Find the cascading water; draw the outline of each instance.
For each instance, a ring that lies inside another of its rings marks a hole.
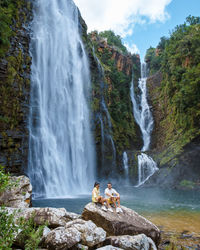
[[[157,165],[151,157],[143,153],[142,152],[139,156],[138,154],[138,186],[142,185],[143,184],[158,170]]]
[[[29,155],[28,174],[33,185],[33,194],[34,198],[43,197],[61,197],[79,194],[87,192],[91,187],[94,180],[95,172],[94,146],[90,131],[90,126],[89,111],[87,101],[90,88],[90,77],[87,57],[79,33],[79,16],[78,9],[71,0],[38,0],[34,2],[35,12],[32,27],[31,47],[32,63],[32,77],[31,82],[32,86],[31,95],[29,130],[30,137],[29,142]]]
[[[133,105],[133,112],[135,119],[139,126],[142,133],[143,141],[143,146],[141,150],[143,152],[148,150],[149,148],[150,143],[151,139],[151,134],[153,127],[153,119],[147,99],[147,91],[146,84],[147,76],[146,65],[144,62],[141,66],[141,79],[139,79],[139,83],[138,86],[141,92],[141,95],[138,102],[136,101],[134,89],[133,80],[132,80],[130,92],[131,98]],[[138,183],[137,187],[143,184],[158,170],[157,165],[149,155],[148,157],[145,153],[141,153],[141,155],[138,155]]]
[[[123,155],[123,164],[125,175],[126,181],[128,181],[129,169],[128,160],[128,156],[126,152],[124,150]]]

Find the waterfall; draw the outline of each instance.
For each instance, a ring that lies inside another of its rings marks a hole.
[[[141,130],[143,139],[143,147],[141,151],[145,151],[149,149],[150,142],[152,129],[153,129],[153,120],[149,105],[148,106],[147,97],[147,93],[146,82],[147,78],[146,71],[146,65],[144,62],[141,67],[141,79],[139,79],[139,83],[138,86],[141,92],[140,100],[139,104],[137,104],[134,92],[133,81],[132,79],[131,90],[131,98],[133,105],[133,111],[135,119],[139,126]]]
[[[128,181],[129,168],[128,161],[128,157],[126,152],[124,150],[123,155],[123,164],[125,175],[126,181]]]
[[[151,139],[151,134],[153,127],[153,119],[147,99],[147,89],[146,85],[147,77],[147,72],[146,65],[144,62],[141,66],[141,79],[139,79],[138,86],[141,93],[139,100],[137,102],[135,95],[134,88],[133,79],[132,79],[130,91],[131,98],[133,105],[133,113],[136,121],[139,126],[142,133],[143,142],[143,146],[141,150],[143,152],[148,150],[149,148],[150,143]],[[150,156],[146,155],[145,153],[141,153],[141,155],[138,155],[138,183],[137,187],[143,184],[158,170],[157,165]]]
[[[79,16],[78,9],[71,0],[38,0],[34,2],[34,16],[32,27],[31,47],[30,52],[32,56],[31,97],[29,127],[29,153],[28,174],[33,185],[33,194],[34,198],[43,197],[62,197],[84,193],[91,189],[95,174],[94,146],[90,130],[90,117],[88,105],[90,86],[90,78],[88,62],[84,47],[79,34]]]
[[[138,155],[138,185],[136,186],[141,186],[143,184],[158,170],[157,165],[150,156],[147,155],[143,153],[140,154],[142,155]]]

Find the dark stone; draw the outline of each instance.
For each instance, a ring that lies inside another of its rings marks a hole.
[[[10,48],[3,58],[0,58],[0,107],[1,105],[0,114],[0,164],[6,167],[6,171],[17,174],[22,174],[27,166],[28,152],[28,123],[29,109],[30,87],[30,69],[31,59],[29,53],[29,47],[30,35],[29,24],[32,18],[32,11],[29,7],[30,1],[22,0],[19,5],[20,6],[17,12],[17,16],[13,18],[13,23],[10,28],[15,32],[15,36],[12,36],[10,40]]]

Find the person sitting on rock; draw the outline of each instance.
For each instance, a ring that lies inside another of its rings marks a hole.
[[[123,212],[120,206],[120,196],[119,194],[116,190],[112,188],[112,184],[110,182],[107,184],[107,188],[105,190],[105,197],[108,201],[110,204],[114,204],[117,213],[122,212]],[[117,201],[118,205],[117,207],[116,203]]]
[[[95,181],[94,186],[92,193],[92,202],[97,203],[103,204],[102,205],[102,210],[107,211],[107,209],[104,204],[105,201],[106,203],[109,211],[113,212],[109,203],[107,199],[106,199],[101,196],[100,195],[100,191],[99,186],[100,188],[100,183],[96,182]]]

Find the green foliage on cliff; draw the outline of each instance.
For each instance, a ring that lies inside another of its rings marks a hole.
[[[114,46],[120,49],[123,53],[128,54],[128,52],[126,48],[123,44],[120,36],[115,34],[112,30],[109,30],[101,32],[99,34],[100,37],[108,39],[107,40],[108,45],[113,46]]]
[[[133,65],[133,79],[135,83],[137,83],[139,78],[141,77],[141,67],[140,56],[137,54],[133,54],[132,56],[131,54]]]
[[[103,82],[103,90],[99,83],[93,81],[93,89],[94,93],[92,106],[94,111],[98,112],[100,106],[101,94],[103,96],[111,118],[113,137],[117,150],[117,155],[121,155],[124,148],[130,149],[134,145],[136,148],[139,140],[136,135],[136,126],[132,112],[132,105],[130,97],[130,86],[132,75],[132,69],[134,72],[134,76],[137,82],[140,72],[140,59],[138,55],[134,55],[128,54],[126,48],[122,45],[121,38],[117,36],[111,31],[104,31],[99,34],[96,31],[89,34],[90,39],[95,53],[99,60],[104,70]],[[96,131],[98,138],[96,136],[96,141],[101,140],[100,131]],[[103,38],[107,38],[107,40],[101,39]]]
[[[8,49],[9,48],[10,42],[9,40],[11,36],[13,33],[11,27],[12,22],[15,11],[15,8],[12,0],[1,0],[0,5],[0,57],[2,57]]]
[[[105,56],[104,51],[102,56],[98,52],[99,57],[100,57],[104,67],[105,71],[105,76],[108,83],[108,90],[106,94],[106,100],[108,104],[108,109],[111,117],[113,128],[113,133],[114,139],[117,144],[117,147],[121,149],[121,150],[125,147],[130,148],[130,138],[134,138],[136,135],[132,113],[132,108],[129,95],[130,88],[131,76],[128,76],[123,72],[118,71],[116,67],[115,61],[110,59]]]
[[[29,85],[30,81],[29,76],[31,59],[29,55],[29,47],[28,32],[25,28],[30,20],[32,15],[30,0],[1,0],[0,3],[0,69],[0,107],[1,105],[0,114],[0,134],[2,138],[1,143],[1,149],[4,156],[3,164],[9,166],[13,166],[13,163],[11,159],[15,153],[22,154],[22,140],[15,141],[13,137],[20,133],[24,135],[26,130],[24,124],[27,114],[24,109],[28,109]],[[27,105],[25,108],[25,102]]]
[[[156,49],[151,48],[147,51],[146,58],[150,68],[150,73],[152,74],[159,70],[162,72],[163,81],[159,90],[160,94],[158,101],[162,107],[165,119],[162,121],[161,125],[163,128],[164,139],[165,145],[170,147],[172,152],[174,151],[173,155],[180,153],[182,147],[200,133],[199,129],[200,123],[200,18],[189,16],[184,24],[175,27],[169,39],[162,38],[160,43]]]
[[[11,37],[16,35],[17,31],[18,30],[13,29],[13,27],[19,28],[20,24],[19,17],[19,10],[22,6],[26,6],[27,9],[30,9],[30,2],[27,0],[28,1],[22,0],[1,0],[0,3],[0,58],[4,57],[6,53],[10,47],[10,41]],[[25,13],[24,16],[25,18]]]

